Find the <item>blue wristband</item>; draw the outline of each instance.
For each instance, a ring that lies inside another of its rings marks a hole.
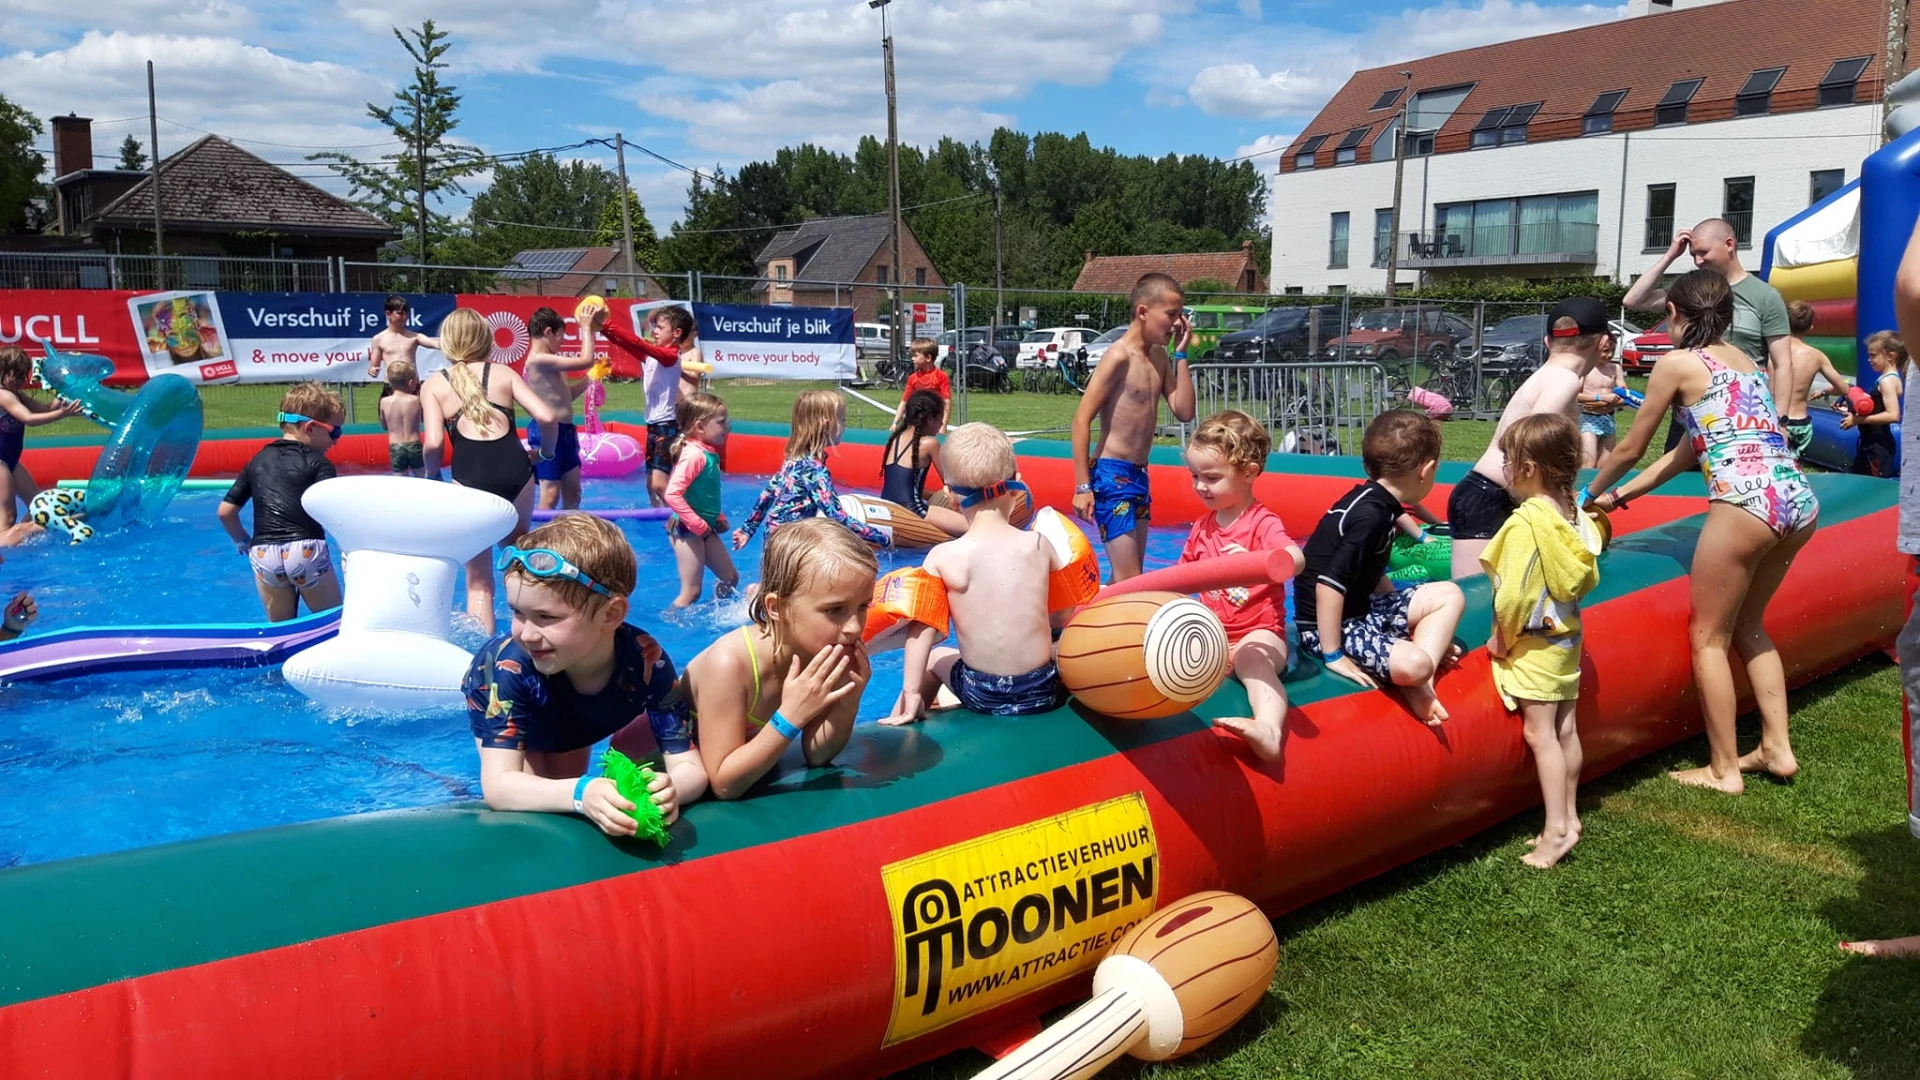
[[[1343,659],[1347,656],[1342,649],[1336,649],[1329,652],[1323,652],[1319,655],[1323,663],[1329,665]]]
[[[573,794],[573,809],[575,813],[584,813],[583,799],[585,790],[595,777],[588,775],[584,775],[577,781]]]
[[[1181,350],[1173,353],[1173,358],[1176,360],[1184,360],[1188,359],[1188,352]]]
[[[790,740],[799,736],[800,730],[777,711],[770,718],[767,725],[785,738]]]

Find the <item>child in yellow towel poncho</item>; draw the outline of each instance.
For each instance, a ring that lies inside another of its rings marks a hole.
[[[1546,810],[1545,827],[1524,861],[1540,869],[1555,865],[1579,840],[1581,826],[1574,806],[1583,757],[1575,722],[1580,686],[1581,629],[1579,599],[1598,585],[1597,557],[1604,541],[1593,519],[1576,509],[1573,490],[1579,464],[1579,431],[1573,420],[1561,414],[1538,414],[1519,419],[1498,440],[1507,460],[1508,490],[1522,502],[1479,556],[1493,588],[1493,631],[1487,647],[1493,658],[1493,679],[1507,707],[1521,711],[1526,741],[1534,754]]]

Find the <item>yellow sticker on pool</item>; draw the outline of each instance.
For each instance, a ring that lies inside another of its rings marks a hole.
[[[884,1045],[893,1045],[974,1015],[1094,966],[1114,941],[1155,909],[1158,854],[1145,798],[1135,793],[974,839],[881,867],[894,926],[895,994]]]

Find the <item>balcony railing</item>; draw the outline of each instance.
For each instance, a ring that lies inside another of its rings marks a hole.
[[[1544,222],[1441,229],[1401,234],[1399,260],[1403,267],[1430,269],[1477,266],[1540,264],[1574,264],[1596,261],[1598,225],[1584,222]],[[1384,266],[1387,258],[1384,244],[1376,243],[1374,266]]]

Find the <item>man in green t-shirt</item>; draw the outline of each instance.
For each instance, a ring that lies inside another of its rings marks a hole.
[[[1677,234],[1665,255],[1637,279],[1622,301],[1629,309],[1665,313],[1668,294],[1658,283],[1682,254],[1691,253],[1697,268],[1714,270],[1727,278],[1733,295],[1733,322],[1724,336],[1727,343],[1740,349],[1758,365],[1768,368],[1771,391],[1776,403],[1785,403],[1792,370],[1789,318],[1784,299],[1771,285],[1746,271],[1739,260],[1737,236],[1730,222],[1713,217]],[[1671,449],[1684,436],[1684,426],[1677,415],[1670,419],[1666,448]]]

